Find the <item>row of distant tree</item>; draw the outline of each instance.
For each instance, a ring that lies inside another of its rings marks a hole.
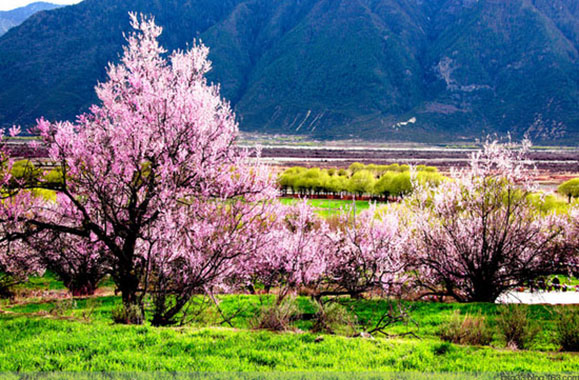
[[[284,195],[300,195],[304,196],[319,195],[347,195],[370,196],[383,198],[394,197],[399,198],[412,193],[413,183],[427,184],[435,187],[446,178],[439,173],[437,168],[423,165],[419,165],[412,170],[410,166],[397,164],[387,165],[365,165],[361,163],[354,163],[347,169],[331,169],[295,167],[286,170],[279,176],[279,184]]]
[[[412,174],[410,166],[396,164],[382,165],[354,163],[347,169],[340,169],[332,168],[328,169],[296,167],[289,168],[282,173],[278,181],[284,195],[343,195],[347,194],[366,195],[383,198],[394,197],[404,197],[412,192],[414,174],[414,182],[436,186],[447,177],[440,174],[436,167],[421,165],[414,168],[416,173]],[[31,187],[41,177],[45,188],[57,188],[62,182],[62,173],[58,170],[45,171],[36,167],[29,159],[14,162],[11,168],[11,180],[13,187],[17,181],[21,184],[26,183]],[[574,178],[562,183],[556,191],[570,201],[575,198],[579,198],[579,178]]]

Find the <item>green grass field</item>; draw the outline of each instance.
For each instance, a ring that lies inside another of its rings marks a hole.
[[[324,217],[335,215],[354,207],[354,202],[350,200],[314,199],[308,199],[308,203],[315,208],[317,214]],[[356,201],[355,205],[357,213],[369,208],[369,201]],[[292,198],[282,198],[281,200],[282,204],[291,205],[301,201],[300,199]]]
[[[528,351],[514,351],[506,348],[499,333],[495,332],[491,345],[486,347],[464,346],[442,342],[436,334],[441,324],[448,320],[455,310],[485,316],[492,327],[499,306],[491,304],[449,304],[418,302],[406,303],[417,326],[394,325],[386,331],[396,336],[411,330],[416,336],[368,339],[310,333],[311,321],[296,322],[291,332],[279,333],[252,330],[252,322],[262,306],[273,302],[273,296],[231,295],[220,297],[220,305],[226,316],[241,311],[232,321],[233,327],[226,326],[213,306],[185,327],[157,328],[149,325],[139,326],[114,325],[111,320],[112,309],[120,305],[119,297],[112,295],[110,286],[102,289],[103,296],[87,299],[62,298],[62,287],[53,277],[36,278],[20,288],[19,292],[29,292],[28,297],[11,304],[5,301],[0,305],[0,372],[73,371],[172,371],[182,372],[203,371],[296,371],[335,371],[350,372],[383,371],[474,372],[522,371],[543,372],[579,371],[579,354],[558,352],[559,348],[554,342],[554,314],[551,308],[543,306],[531,306],[532,318],[541,325],[542,331]],[[385,300],[350,300],[345,302],[345,307],[354,311],[360,320],[374,321],[389,305]],[[297,302],[302,313],[315,310],[307,297],[298,297]]]

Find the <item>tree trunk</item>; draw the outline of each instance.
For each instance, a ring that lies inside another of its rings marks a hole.
[[[184,296],[176,297],[174,306],[169,306],[167,303],[167,299],[168,298],[164,297],[157,303],[156,308],[151,324],[156,327],[163,326],[169,326],[173,325],[177,323],[176,317],[179,312],[181,312],[191,297],[191,293],[186,293]]]
[[[123,275],[119,280],[117,284],[118,288],[121,293],[122,297],[124,315],[117,322],[122,323],[139,325],[143,323],[144,319],[144,306],[142,297],[138,295],[139,289],[139,278],[132,273]]]
[[[87,284],[77,286],[73,285],[69,286],[68,287],[74,297],[85,297],[94,295],[96,290],[96,286],[87,283]]]
[[[497,284],[488,283],[480,282],[482,283],[477,283],[473,285],[473,291],[471,297],[470,302],[479,302],[494,303],[498,297],[497,290]]]

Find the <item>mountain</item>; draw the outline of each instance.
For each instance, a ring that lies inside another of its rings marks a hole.
[[[428,141],[453,141],[479,138],[491,133],[510,133],[516,137],[527,135],[535,141],[579,144],[579,3],[575,0],[165,0],[86,0],[77,5],[35,15],[0,38],[0,125],[32,125],[41,114],[49,119],[71,119],[95,101],[94,84],[105,79],[106,62],[117,60],[122,49],[124,32],[129,30],[129,10],[155,15],[157,22],[165,28],[161,41],[168,49],[183,48],[199,38],[212,49],[210,56],[215,66],[209,79],[221,83],[223,95],[232,102],[244,131],[309,134],[319,138],[353,138]]]
[[[14,27],[19,25],[32,15],[36,13],[41,11],[54,9],[60,7],[60,5],[43,2],[35,2],[23,7],[8,11],[0,11],[0,37],[4,34],[10,29]]]

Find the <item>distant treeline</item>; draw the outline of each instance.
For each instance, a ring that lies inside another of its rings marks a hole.
[[[413,189],[410,166],[397,164],[387,165],[365,165],[361,163],[353,163],[346,169],[331,169],[295,167],[286,170],[279,176],[279,184],[284,195],[330,195],[337,196],[346,195],[371,196],[386,199],[390,197],[400,198],[411,193]],[[445,177],[439,173],[436,167],[421,165],[414,167],[417,182],[437,186]]]
[[[49,189],[55,189],[60,187],[63,182],[63,176],[61,171],[56,169],[50,170],[46,170],[39,168],[30,160],[24,159],[25,160],[15,161],[10,168],[10,180],[7,185],[9,187],[17,187],[34,188],[42,183],[42,188]]]

